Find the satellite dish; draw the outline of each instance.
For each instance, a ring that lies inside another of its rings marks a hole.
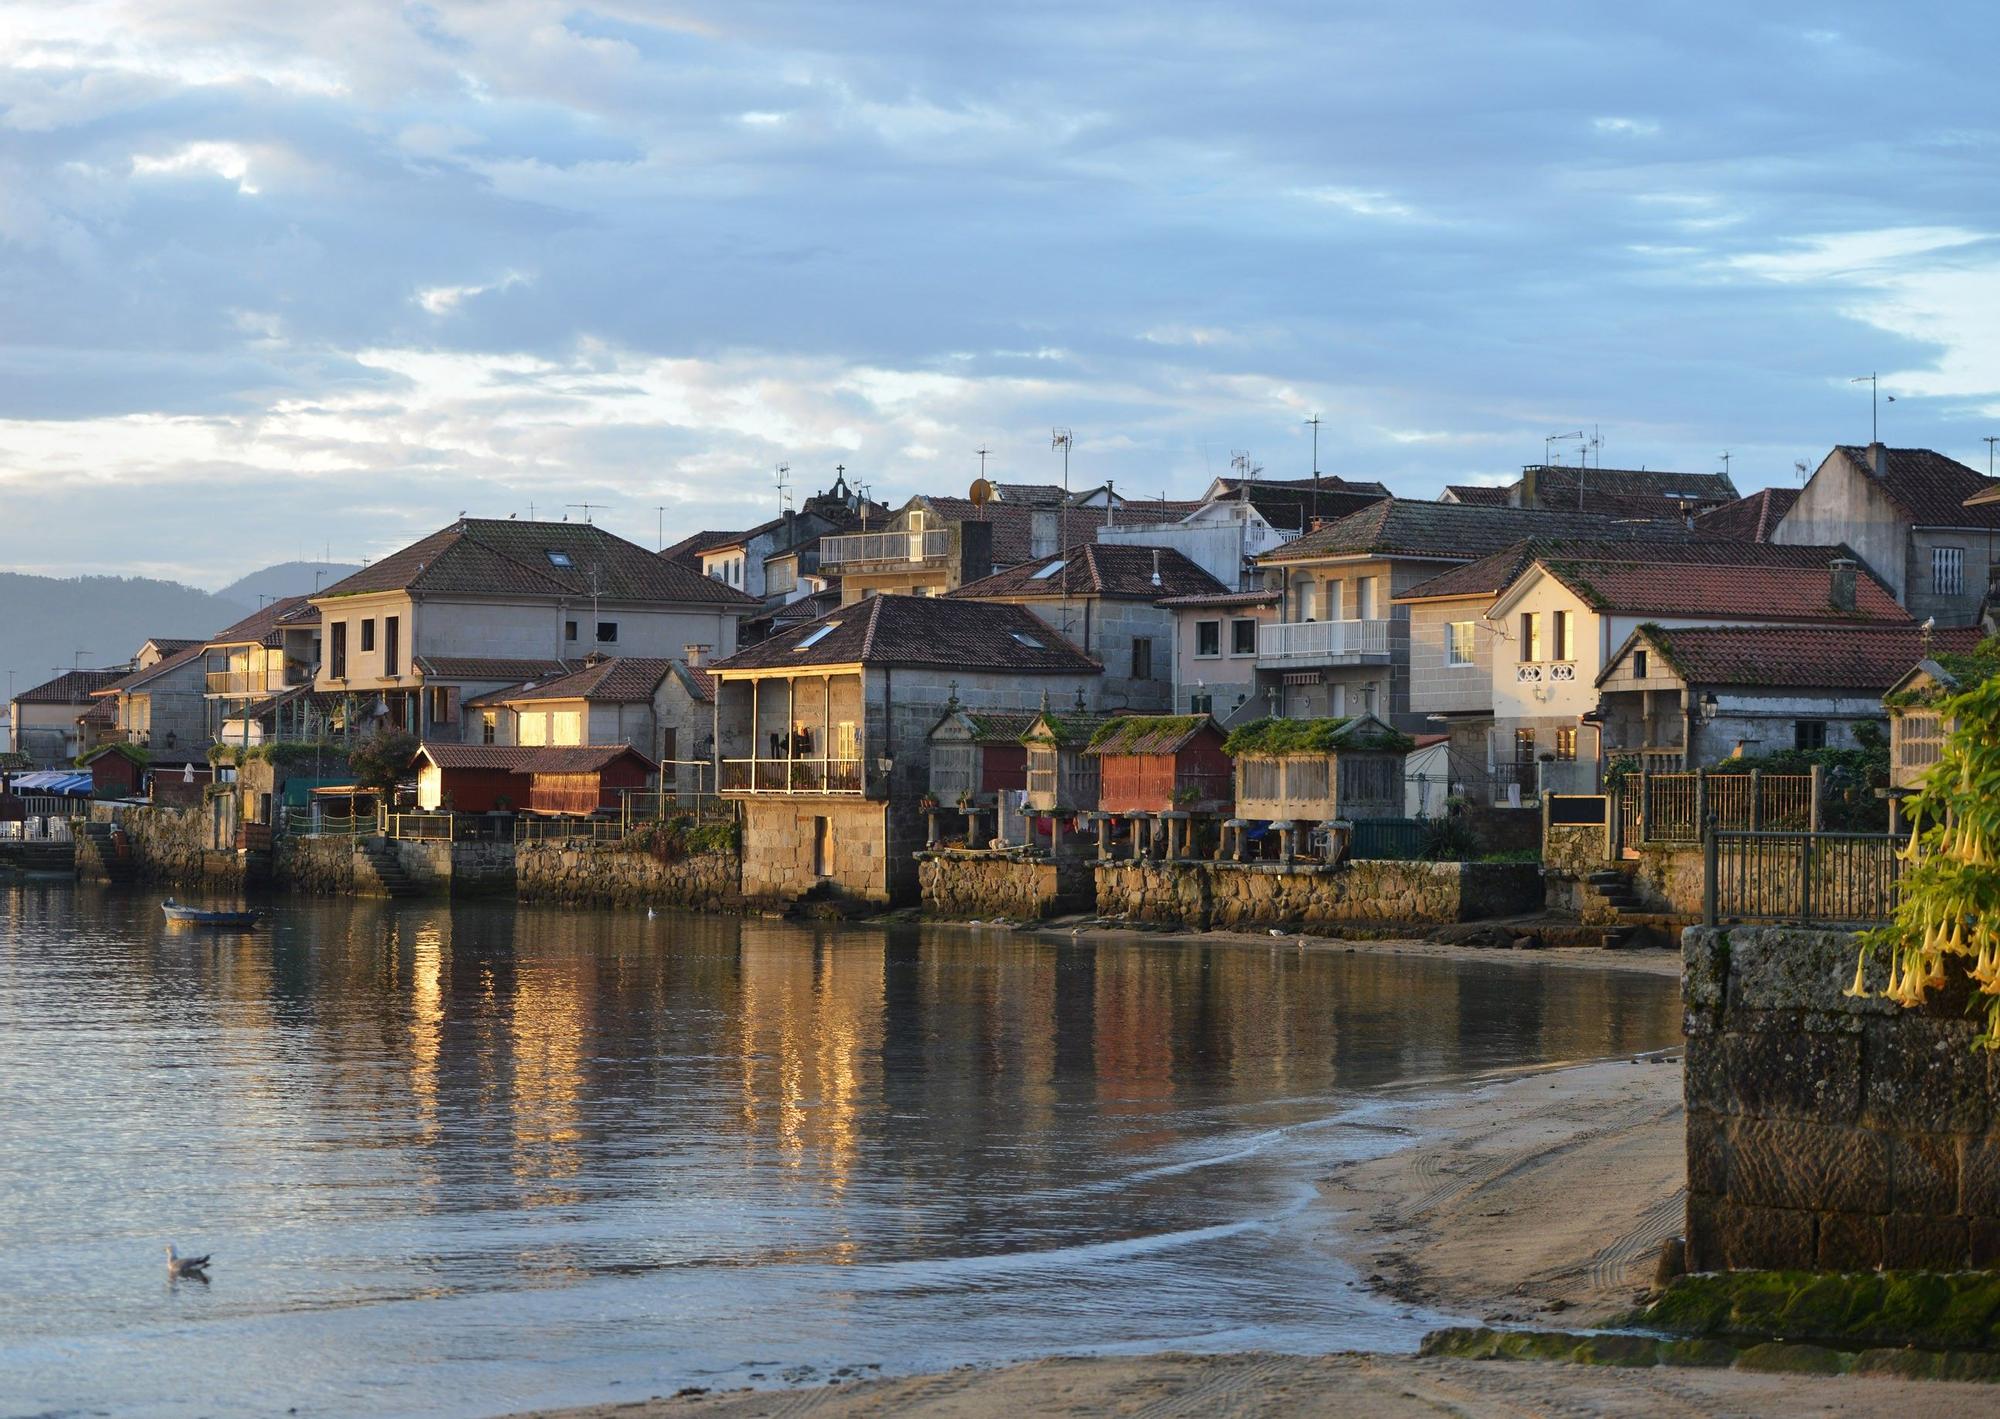
[[[982,507],[992,500],[994,491],[993,484],[983,476],[972,481],[968,495],[970,501],[977,507]]]

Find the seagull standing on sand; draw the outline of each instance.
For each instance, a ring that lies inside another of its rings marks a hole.
[[[185,1258],[179,1256],[174,1245],[170,1244],[166,1247],[167,1265],[170,1281],[185,1279],[207,1281],[206,1268],[211,1258],[207,1255]]]

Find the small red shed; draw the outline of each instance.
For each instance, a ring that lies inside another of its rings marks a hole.
[[[1208,714],[1160,716],[1124,716],[1108,720],[1095,732],[1086,751],[1099,763],[1098,812],[1109,814],[1183,812],[1227,815],[1234,803],[1234,765],[1223,749],[1226,734]]]
[[[91,773],[93,796],[102,799],[126,799],[140,797],[147,771],[144,752],[121,744],[103,746],[85,757],[81,765]]]
[[[512,746],[427,743],[419,748],[416,759],[419,807],[469,813],[510,810],[581,816],[618,808],[620,789],[646,789],[656,769],[653,761],[628,745],[570,746]]]

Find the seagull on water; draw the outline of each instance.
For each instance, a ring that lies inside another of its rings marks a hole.
[[[167,1265],[170,1281],[185,1279],[207,1281],[206,1268],[211,1259],[210,1255],[181,1258],[173,1244],[166,1246]]]
[[[1281,929],[1273,927],[1269,929],[1269,935],[1274,938],[1283,939],[1287,933]]]

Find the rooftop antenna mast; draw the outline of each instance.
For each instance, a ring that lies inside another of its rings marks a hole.
[[[582,510],[586,524],[592,522],[591,514],[592,510],[602,510],[610,505],[594,504],[586,502],[564,505],[568,507]]]
[[[1061,453],[1063,464],[1063,481],[1064,495],[1063,506],[1056,511],[1056,552],[1061,564],[1062,590],[1062,626],[1064,637],[1070,636],[1069,571],[1063,524],[1069,501],[1069,461],[1074,439],[1073,432],[1069,427],[1058,427],[1052,430],[1051,449]]]
[[[1320,472],[1317,459],[1317,449],[1321,417],[1316,414],[1304,422],[1312,429],[1311,442],[1311,474],[1313,481],[1313,488],[1310,524],[1318,522],[1319,514]]]
[[[1593,424],[1591,435],[1587,443],[1587,449],[1595,458],[1595,466],[1602,469],[1602,458],[1601,451],[1603,441],[1597,425]]]
[[[1722,472],[1726,479],[1730,473],[1730,466],[1732,455],[1731,451],[1725,450],[1719,456],[1723,465]]]
[[[1994,453],[1995,445],[2000,443],[2000,436],[1987,436],[1982,440],[1987,443],[1989,450],[1989,478],[1994,477]]]
[[[656,536],[658,545],[656,550],[664,550],[664,513],[667,508],[663,505],[656,505]]]
[[[1873,371],[1869,376],[1853,377],[1849,383],[1869,383],[1871,387],[1871,444],[1879,443],[1879,375]],[[1888,402],[1895,402],[1893,395],[1888,397]]]
[[[1581,430],[1545,436],[1544,468],[1552,466],[1552,447],[1555,442],[1573,440],[1587,442],[1588,436]],[[1584,510],[1584,482],[1582,471],[1585,461],[1584,451],[1580,449],[1577,503],[1578,513]]]
[[[782,513],[790,510],[790,486],[787,479],[790,469],[788,462],[780,462],[776,467],[776,485]]]

